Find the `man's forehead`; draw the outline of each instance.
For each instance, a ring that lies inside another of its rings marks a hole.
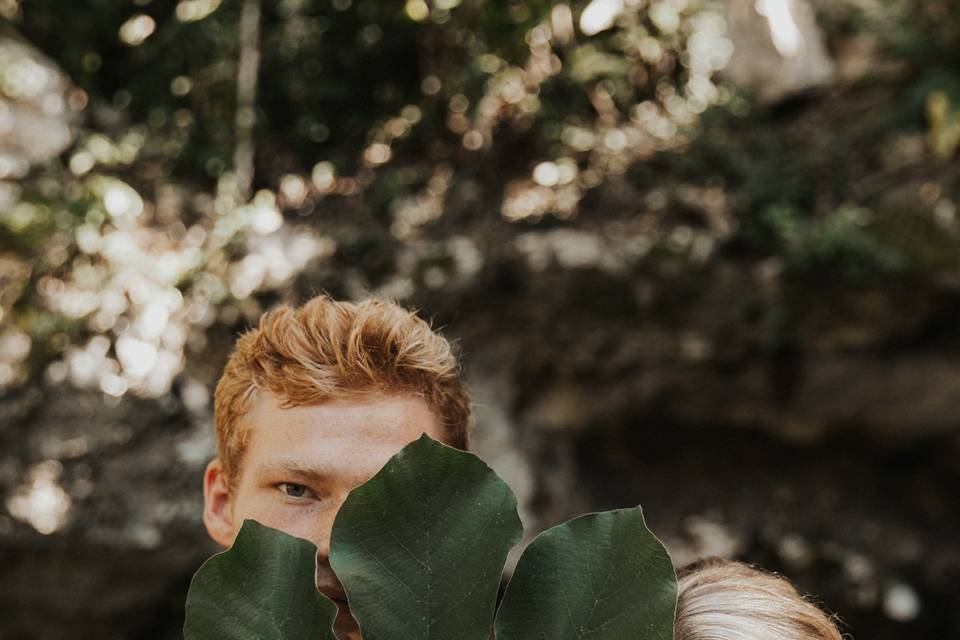
[[[391,455],[424,432],[436,439],[444,438],[437,419],[422,400],[416,396],[385,395],[358,399],[336,399],[317,405],[282,408],[278,399],[272,396],[261,397],[244,421],[247,432],[246,456],[251,468],[259,469],[262,465],[326,469],[328,473],[339,474],[339,470],[348,467],[356,469],[371,465],[381,465]]]
[[[336,397],[314,404],[284,407],[278,397],[268,392],[261,391],[257,395],[251,409],[242,421],[246,427],[253,428],[264,425],[287,427],[291,429],[304,428],[320,428],[334,438],[341,430],[346,434],[369,431],[371,435],[388,435],[390,428],[426,431],[436,431],[439,421],[421,397],[411,394],[381,393],[367,393],[358,396]],[[257,432],[269,433],[275,429],[253,429]]]

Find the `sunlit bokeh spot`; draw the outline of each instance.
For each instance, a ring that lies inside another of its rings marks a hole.
[[[90,171],[96,165],[96,160],[92,154],[86,151],[81,151],[72,155],[69,161],[69,168],[76,176],[81,176]]]
[[[191,91],[193,84],[189,77],[183,76],[177,76],[171,80],[170,89],[171,93],[176,96],[185,96]]]
[[[210,15],[220,7],[222,0],[181,0],[177,5],[175,10],[177,19],[183,22],[192,22],[202,20]]]
[[[802,36],[792,14],[793,6],[792,0],[757,0],[756,5],[757,11],[766,18],[769,25],[771,38],[777,51],[784,57],[792,57],[798,53],[802,42]]]
[[[253,201],[246,209],[250,216],[252,230],[260,234],[268,234],[273,232],[280,228],[283,223],[283,218],[276,206],[276,199],[273,193],[267,190],[261,190],[256,195]]]
[[[151,371],[156,363],[158,355],[158,350],[153,342],[134,338],[128,335],[117,338],[116,345],[117,355],[125,373],[134,378],[143,378]]]
[[[336,172],[332,163],[325,161],[321,161],[314,166],[311,173],[311,182],[318,191],[322,193],[326,193],[332,190],[335,184]]]
[[[580,16],[579,26],[581,31],[587,36],[591,36],[611,28],[614,24],[616,19],[624,10],[624,0],[591,0]]]
[[[144,204],[139,194],[131,187],[117,180],[111,180],[106,185],[103,192],[103,203],[107,212],[115,218],[135,218],[143,212]]]
[[[430,10],[428,4],[423,0],[407,0],[404,9],[407,16],[411,19],[418,22],[425,20],[429,16]]]
[[[920,599],[915,589],[906,583],[896,582],[887,588],[883,597],[883,611],[888,618],[897,622],[906,623],[915,619],[920,613],[922,607]]]
[[[680,25],[680,11],[687,3],[683,0],[660,0],[651,4],[649,10],[649,14],[650,18],[656,27],[663,33],[670,34],[676,32]]]
[[[363,156],[365,162],[372,166],[380,165],[388,161],[392,156],[392,151],[390,147],[383,143],[374,143],[365,150]]]
[[[284,201],[288,206],[297,207],[303,203],[307,195],[307,186],[305,181],[298,175],[289,174],[282,177],[280,184],[280,192],[284,199]]]
[[[484,142],[484,138],[482,133],[476,130],[466,131],[463,137],[462,142],[463,146],[468,149],[474,151],[478,150],[483,147]]]
[[[71,499],[58,482],[63,469],[61,463],[55,460],[48,460],[30,468],[25,482],[16,489],[6,501],[7,510],[15,518],[30,525],[41,534],[48,535],[60,530],[67,522],[71,506]]]
[[[143,43],[149,36],[153,34],[156,28],[156,23],[153,18],[145,14],[140,14],[130,18],[119,28],[119,38],[126,44],[132,46],[137,46]]]
[[[533,178],[535,182],[542,186],[551,187],[557,184],[559,180],[559,168],[554,162],[541,162],[533,169]]]

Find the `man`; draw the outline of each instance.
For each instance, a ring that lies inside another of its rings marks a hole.
[[[334,629],[340,640],[359,640],[359,631],[328,561],[331,528],[337,512],[350,490],[368,480],[401,448],[424,433],[451,446],[466,449],[471,412],[469,399],[459,377],[459,366],[449,344],[416,315],[392,303],[373,299],[358,303],[340,302],[319,295],[297,309],[285,305],[263,314],[259,327],[240,336],[215,391],[217,458],[209,463],[204,476],[204,522],[210,537],[225,547],[231,546],[245,518],[254,519],[263,524],[312,541],[318,548],[317,587],[341,607]]]

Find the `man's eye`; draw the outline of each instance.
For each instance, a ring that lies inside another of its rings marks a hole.
[[[303,497],[311,493],[304,485],[289,483],[283,483],[279,485],[280,490],[287,496],[298,498]]]

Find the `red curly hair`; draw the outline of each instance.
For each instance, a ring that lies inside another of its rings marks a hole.
[[[431,329],[427,322],[392,301],[371,298],[360,302],[336,301],[322,294],[295,308],[285,304],[262,314],[258,328],[246,330],[238,339],[214,393],[217,454],[232,485],[237,478],[249,431],[241,423],[253,404],[257,390],[266,390],[282,400],[281,408],[316,405],[330,399],[365,395],[372,392],[409,393],[422,397],[447,431],[447,444],[466,450],[471,413],[470,399],[460,379],[460,368],[450,343]]]

